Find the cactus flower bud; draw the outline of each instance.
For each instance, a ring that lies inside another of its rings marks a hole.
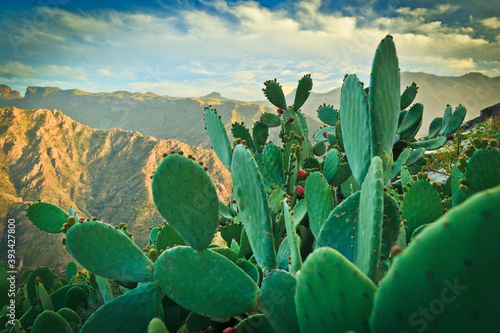
[[[299,196],[303,196],[304,194],[304,188],[302,186],[298,185],[296,188],[296,191]]]
[[[325,138],[327,138],[327,132],[326,131],[322,131],[324,132],[322,133]]]
[[[303,169],[299,169],[298,172],[299,177],[303,178],[301,179],[305,179],[307,178],[307,174]]]

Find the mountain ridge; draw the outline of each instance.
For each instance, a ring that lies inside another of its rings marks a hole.
[[[25,269],[47,264],[62,272],[65,264],[72,259],[61,244],[62,234],[48,234],[39,230],[26,219],[24,211],[29,203],[40,200],[53,203],[66,210],[71,206],[75,208],[80,217],[95,218],[115,225],[126,223],[138,246],[145,246],[150,227],[161,224],[164,220],[156,211],[151,194],[151,176],[165,153],[182,150],[186,155],[191,155],[198,161],[203,162],[216,187],[220,199],[226,202],[231,190],[230,174],[213,152],[185,144],[173,139],[161,140],[135,132],[114,129],[109,131],[90,128],[75,121],[57,110],[25,110],[12,107],[0,109],[0,219],[5,220],[12,218],[16,220],[17,260]],[[5,223],[0,228],[1,246],[6,246]],[[3,251],[0,259],[6,259]]]

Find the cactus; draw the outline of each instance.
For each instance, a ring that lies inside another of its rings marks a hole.
[[[389,332],[413,331],[424,328],[428,332],[454,331],[458,332],[475,331],[492,332],[498,330],[498,323],[493,314],[499,311],[497,299],[500,295],[500,289],[496,279],[496,270],[500,262],[500,253],[496,250],[498,237],[500,233],[500,211],[497,206],[500,199],[500,186],[473,196],[462,204],[451,210],[425,229],[414,239],[412,244],[397,257],[387,276],[380,284],[375,298],[373,311],[370,323],[373,332]]]
[[[46,232],[51,233],[60,233],[63,226],[67,221],[69,216],[65,211],[58,207],[52,204],[44,202],[38,202],[30,205],[27,210],[26,214],[30,221],[40,229]]]
[[[313,252],[307,259],[297,279],[295,298],[298,319],[301,332],[335,332],[344,333],[351,329],[357,332],[369,332],[368,322],[372,307],[373,298],[377,288],[363,273],[336,250],[326,247],[322,247]]]

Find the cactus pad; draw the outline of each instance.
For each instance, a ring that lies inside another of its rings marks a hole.
[[[218,225],[218,199],[215,187],[209,176],[198,163],[182,155],[170,155],[161,162],[153,176],[152,188],[153,198],[158,211],[189,245],[200,251],[207,248],[211,242]]]
[[[51,233],[60,233],[64,223],[66,223],[69,216],[66,212],[57,206],[50,203],[44,202],[38,202],[32,204],[28,207],[26,215],[32,223],[40,229],[46,232]]]

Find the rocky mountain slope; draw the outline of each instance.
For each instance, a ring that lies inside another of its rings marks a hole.
[[[221,199],[227,201],[231,188],[230,172],[220,163],[214,152],[190,146],[173,139],[163,140],[133,132],[115,129],[110,131],[92,129],[73,120],[59,111],[42,109],[36,110],[24,110],[13,107],[0,109],[0,220],[16,219],[16,258],[20,268],[30,268],[46,264],[60,271],[71,258],[61,243],[62,234],[48,234],[39,230],[26,219],[24,212],[28,203],[39,200],[55,203],[65,210],[73,206],[81,217],[94,217],[112,224],[126,223],[136,242],[142,247],[146,244],[149,227],[161,224],[163,220],[154,207],[150,190],[151,181],[150,177],[166,152],[182,150],[186,155],[190,154],[206,166]],[[0,224],[1,248],[6,249],[6,223]],[[5,260],[6,251],[2,251],[0,259]]]
[[[201,98],[178,98],[166,96],[161,96],[151,93],[133,93],[122,91],[111,93],[90,93],[78,90],[63,90],[52,87],[28,87],[25,94],[24,98],[12,99],[4,99],[0,94],[0,107],[12,106],[24,109],[37,109],[42,108],[59,110],[76,121],[94,128],[109,130],[115,128],[136,131],[145,135],[149,135],[162,139],[175,139],[188,144],[198,146],[206,149],[210,148],[210,143],[204,127],[204,120],[203,116],[204,108],[210,105],[217,109],[229,132],[233,122],[243,122],[250,125],[259,120],[262,113],[267,112],[274,112],[275,108],[248,102],[244,102],[227,99],[215,92]],[[321,126],[320,122],[311,118],[309,124],[312,134]],[[276,137],[270,137],[277,141],[277,132],[271,131]]]

